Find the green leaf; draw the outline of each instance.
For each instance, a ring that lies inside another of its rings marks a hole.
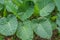
[[[5,0],[5,5],[7,10],[10,12],[16,13],[18,8],[12,1],[13,0]]]
[[[3,8],[4,0],[0,0],[0,12]]]
[[[60,13],[57,14],[56,24],[59,26],[60,26]]]
[[[21,20],[23,20],[23,21],[27,19],[32,16],[32,15],[34,11],[34,9],[32,8],[30,8],[25,11],[27,12],[22,13],[24,14],[20,16]]]
[[[50,39],[52,35],[52,28],[50,23],[49,20],[44,21],[39,23],[37,23],[33,26],[36,26],[34,28],[34,32],[39,36],[43,38]]]
[[[11,0],[18,6],[19,6],[24,2],[22,0]]]
[[[36,4],[38,7],[40,11],[39,14],[40,12],[40,16],[47,16],[54,10],[55,6],[52,0],[38,0],[36,3]]]
[[[46,6],[43,6],[45,7],[41,9],[40,12],[40,16],[47,16],[54,10],[55,6],[53,3],[51,3],[47,4]]]
[[[1,3],[0,6],[0,11],[3,9],[3,5]]]
[[[19,23],[19,26],[17,32],[17,37],[21,38],[23,40],[32,40],[33,38],[33,30],[32,30],[30,21],[25,21],[27,22],[23,22],[23,24]]]
[[[59,34],[60,32],[60,27],[57,27],[58,31]]]
[[[51,0],[38,0],[36,3],[40,10],[53,1]]]
[[[5,4],[7,11],[12,12],[15,16],[16,14],[16,17],[20,18],[17,14],[18,6],[15,5],[12,1],[13,0],[5,0]]]
[[[55,3],[57,8],[58,8],[58,11],[60,11],[60,0],[54,0]]]
[[[57,24],[55,22],[51,22],[52,28],[54,31],[57,27]]]
[[[60,34],[60,13],[58,13],[57,15],[56,24],[59,26],[57,28]]]
[[[7,36],[13,35],[15,33],[18,26],[18,24],[17,20],[15,16],[9,16],[6,18],[4,17],[0,19],[0,34]]]
[[[4,4],[4,0],[0,0],[0,3],[3,4]]]
[[[37,5],[35,3],[34,8],[34,14],[35,16],[39,15],[39,9]]]
[[[0,40],[4,40],[4,36],[1,36],[0,34]]]

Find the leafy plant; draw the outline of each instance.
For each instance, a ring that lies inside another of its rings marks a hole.
[[[0,34],[6,36],[11,36],[16,34],[17,37],[23,40],[33,40],[34,34],[34,33],[41,37],[42,38],[51,39],[51,38],[53,34],[53,30],[57,29],[59,32],[60,34],[60,0],[0,0]],[[1,40],[3,40],[2,38]]]

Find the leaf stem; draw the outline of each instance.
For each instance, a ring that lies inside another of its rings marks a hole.
[[[3,15],[3,17],[6,17],[7,14],[6,9],[7,8],[4,8]]]

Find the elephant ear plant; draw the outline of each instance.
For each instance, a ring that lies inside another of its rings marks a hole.
[[[22,40],[33,40],[35,34],[37,34],[39,37],[44,38],[50,40],[53,34],[53,30],[57,29],[59,34],[60,32],[60,0],[0,0],[0,35],[6,36],[10,36],[15,35],[16,36]]]

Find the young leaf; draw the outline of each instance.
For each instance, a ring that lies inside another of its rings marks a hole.
[[[17,14],[18,7],[11,1],[13,0],[5,0],[5,2],[4,0],[7,11],[11,12],[15,15],[17,15],[15,16],[19,18],[19,16]]]
[[[58,11],[60,11],[60,0],[54,0],[55,3],[57,8],[58,8]]]
[[[50,3],[48,4],[43,8],[40,10],[40,16],[47,16],[54,10],[55,6],[53,3]]]
[[[40,16],[47,16],[54,10],[55,6],[52,0],[38,0],[36,3],[38,7],[40,10],[39,14],[40,12]]]
[[[26,10],[26,12],[22,13],[24,14],[20,16],[21,20],[23,20],[23,21],[30,17],[30,15],[31,17],[34,11],[34,9],[32,8],[28,8],[30,9]]]
[[[30,22],[29,21],[23,22],[23,25],[22,26],[20,22],[19,25],[17,32],[17,37],[21,38],[23,40],[32,40],[33,38],[33,33]]]
[[[15,33],[18,26],[17,27],[18,23],[17,20],[15,16],[9,16],[6,18],[4,17],[0,19],[0,34],[7,36],[13,35]]]
[[[50,39],[52,35],[52,28],[50,23],[47,19],[45,22],[41,22],[38,24],[39,23],[35,24],[34,32],[39,36],[43,38]]]
[[[17,8],[18,9],[16,5],[11,1],[13,0],[5,0],[6,9],[10,12],[14,12],[13,13],[17,12]]]

